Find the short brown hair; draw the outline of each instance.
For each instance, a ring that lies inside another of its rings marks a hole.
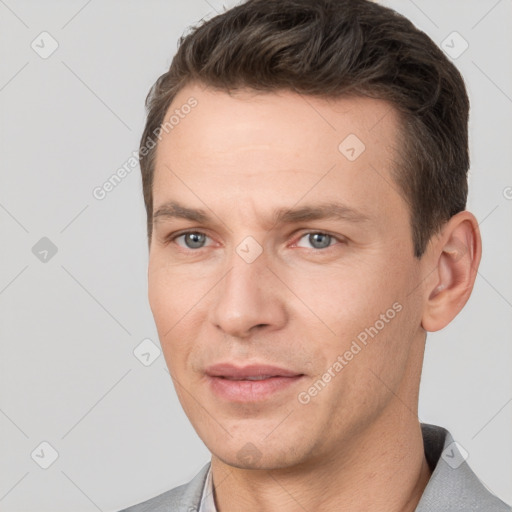
[[[147,120],[139,153],[147,218],[148,240],[151,244],[155,145],[148,149],[176,94],[189,83],[197,82],[216,89],[229,91],[244,88],[265,92],[288,90],[307,95],[333,99],[355,94],[389,101],[400,114],[401,149],[393,177],[402,195],[409,205],[414,254],[420,259],[429,240],[451,216],[465,209],[467,194],[467,173],[469,166],[468,135],[469,100],[461,74],[433,41],[406,18],[393,10],[368,0],[249,0],[193,28],[189,34],[180,38],[178,50],[168,71],[157,79],[146,98]]]

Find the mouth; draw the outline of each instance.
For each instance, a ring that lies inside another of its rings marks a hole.
[[[295,371],[270,365],[259,365],[239,366],[229,363],[223,363],[208,367],[205,372],[212,392],[221,399],[233,402],[260,402],[266,400],[291,388],[306,375]]]

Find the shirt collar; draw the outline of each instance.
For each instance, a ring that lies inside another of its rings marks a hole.
[[[204,485],[198,512],[217,512],[214,500],[213,493],[213,487],[211,471],[211,465],[210,465]]]

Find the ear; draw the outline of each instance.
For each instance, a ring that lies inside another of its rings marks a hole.
[[[444,226],[439,236],[429,246],[426,261],[430,269],[426,267],[426,273],[430,272],[424,289],[425,295],[425,305],[422,317],[422,327],[427,331],[433,332],[442,329],[451,322],[467,302],[472,291],[481,257],[481,238],[476,218],[469,211],[462,211],[452,217]]]

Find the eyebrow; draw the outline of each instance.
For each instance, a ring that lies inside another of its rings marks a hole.
[[[320,204],[289,209],[279,209],[274,212],[274,222],[284,224],[326,219],[346,220],[352,222],[362,222],[370,220],[368,216],[353,208],[338,202],[329,202]]]
[[[273,211],[273,225],[278,224],[290,224],[309,221],[328,219],[343,220],[356,223],[360,223],[369,221],[370,217],[355,209],[339,202],[329,202],[321,204],[309,205],[296,208],[280,208]],[[161,219],[167,219],[178,218],[188,220],[192,222],[203,223],[211,222],[211,216],[203,209],[188,208],[175,201],[168,201],[159,207],[153,214],[153,225]]]
[[[174,201],[170,201],[165,203],[153,212],[153,223],[156,223],[160,219],[166,219],[179,218],[189,220],[194,222],[203,223],[207,222],[210,217],[206,214],[205,210],[188,208]]]

